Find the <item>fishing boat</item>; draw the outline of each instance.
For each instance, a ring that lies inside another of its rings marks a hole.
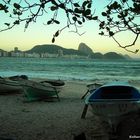
[[[42,83],[48,83],[54,86],[59,87],[63,87],[65,84],[65,82],[59,79],[59,80],[48,79],[44,81],[39,82]]]
[[[13,76],[8,78],[11,79],[11,80],[19,82],[20,85],[22,85],[24,90],[25,96],[27,99],[27,101],[31,101],[42,100],[51,99],[55,97],[59,100],[60,100],[58,94],[61,90],[64,85],[65,85],[64,81],[60,80],[50,80],[48,79],[44,81],[38,82],[40,81],[36,81],[30,80],[29,81],[28,76],[24,75],[19,75],[21,76],[16,75],[18,76]]]
[[[102,119],[106,121],[110,124],[111,128],[115,130],[120,121],[124,119],[125,116],[131,112],[138,111],[140,108],[140,93],[137,89],[126,82],[113,82],[108,84],[107,84],[100,87],[94,91],[87,97],[85,101],[85,105],[81,118],[85,118],[86,113],[87,111],[88,105],[90,105],[93,113],[98,116]]]
[[[27,101],[30,101],[43,100],[57,98],[59,100],[60,100],[58,94],[60,91],[60,89],[58,89],[54,86],[50,85],[52,84],[46,83],[42,83],[29,80],[25,80],[24,83],[22,83],[25,95],[25,96],[27,99]]]
[[[23,89],[21,85],[16,81],[14,81],[4,78],[0,77],[0,95],[4,94],[2,95],[8,94],[17,93],[21,93]]]
[[[55,82],[49,83],[48,81],[40,82],[35,81],[31,80],[28,80],[28,77],[25,75],[20,75],[22,76],[15,75],[17,76],[13,76],[6,78],[0,78],[0,94],[7,94],[20,92],[24,93],[25,96],[28,102],[29,101],[42,100],[51,99],[55,97],[56,98],[59,100],[60,100],[58,94],[61,90],[62,89],[62,85],[64,85],[61,81],[60,79],[59,83],[60,82],[59,86],[57,81],[57,83]]]

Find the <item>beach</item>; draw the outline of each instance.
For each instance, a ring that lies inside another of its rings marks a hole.
[[[91,113],[90,108],[88,110],[85,119],[81,119],[81,115],[85,104],[81,98],[87,90],[87,86],[86,88],[87,83],[83,82],[70,81],[66,81],[66,83],[61,92],[59,93],[60,101],[55,100],[51,102],[44,101],[24,102],[25,98],[23,94],[1,95],[0,98],[0,139],[5,138],[11,138],[11,140],[73,140],[75,136],[76,136],[84,132],[86,136],[87,140],[108,140],[109,127],[107,123],[103,122],[96,116]],[[139,83],[131,82],[138,86],[140,87]]]

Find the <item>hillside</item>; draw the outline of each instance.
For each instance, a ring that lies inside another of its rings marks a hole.
[[[83,55],[81,56],[85,55],[83,56],[87,55],[83,52],[77,51],[79,50],[71,49],[67,49],[57,45],[53,45],[48,44],[44,45],[38,45],[34,46],[31,50],[25,51],[28,53],[34,53],[32,52],[39,53],[47,53],[54,54],[58,53],[58,51],[62,50],[64,55],[72,55],[70,54],[77,55]]]
[[[99,52],[94,53],[92,49],[84,43],[80,43],[78,49],[79,50],[71,49],[67,49],[63,47],[57,45],[49,44],[37,45],[32,48],[32,49],[25,51],[21,51],[19,50],[16,52],[21,53],[31,53],[29,54],[36,53],[40,54],[42,53],[55,54],[59,54],[61,51],[63,55],[61,56],[66,55],[76,55],[81,57],[82,55],[82,58],[86,58],[89,57],[87,58],[98,59],[131,59],[131,57],[127,55],[117,54],[119,53],[113,52],[109,52],[105,54],[103,54]],[[1,54],[5,51],[1,49],[0,49]],[[13,52],[17,53],[14,51],[10,51],[10,53]]]
[[[94,54],[93,53],[93,52],[91,48],[84,43],[80,43],[78,49],[79,51],[84,53],[88,55]]]
[[[106,59],[124,59],[126,58],[122,55],[120,55],[114,52],[109,52],[105,54],[104,54],[103,58]]]
[[[47,44],[41,45],[37,45],[35,46],[31,49],[25,52],[28,53],[45,53],[56,54],[61,50],[62,50],[64,55],[74,55],[85,56],[89,56],[90,54],[90,58],[99,59],[124,59],[131,58],[127,56],[126,58],[126,55],[119,54],[115,52],[109,52],[105,54],[99,53],[101,52],[93,53],[93,52],[91,48],[85,44],[84,43],[80,43],[78,49],[79,50],[71,49],[67,49],[57,45]]]

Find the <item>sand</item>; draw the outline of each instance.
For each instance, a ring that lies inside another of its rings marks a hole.
[[[87,113],[85,119],[81,119],[81,115],[84,107],[84,100],[81,100],[81,98],[87,90],[86,83],[80,82],[73,82],[67,81],[66,84],[60,93],[59,92],[60,101],[47,102],[43,101],[29,102],[31,103],[24,102],[25,98],[23,94],[3,95],[0,96],[0,140],[3,138],[10,138],[13,140],[73,140],[74,136],[81,134],[83,132],[85,133],[87,140],[107,140],[108,138],[109,127],[107,123],[103,122],[96,116],[92,115],[90,108]]]

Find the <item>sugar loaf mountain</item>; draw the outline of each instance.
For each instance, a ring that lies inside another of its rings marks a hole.
[[[46,58],[44,57],[50,58],[54,58],[58,57],[65,58],[85,58],[102,59],[129,59],[131,58],[127,55],[117,54],[119,53],[113,52],[109,52],[105,54],[99,53],[101,52],[96,53],[88,46],[84,43],[80,43],[78,47],[78,50],[74,49],[67,49],[63,47],[56,45],[49,44],[39,45],[34,46],[32,49],[25,51],[20,51],[16,46],[13,51],[7,52],[1,49],[0,50],[0,56],[2,56],[7,57],[5,56],[14,57],[41,57]]]
[[[84,43],[80,43],[78,49],[79,50],[71,49],[67,49],[57,45],[48,44],[42,45],[37,45],[35,46],[31,49],[25,52],[28,53],[37,53],[42,54],[42,53],[46,54],[44,53],[51,54],[57,54],[57,56],[62,57],[66,57],[66,56],[68,57],[73,56],[75,59],[77,55],[77,58],[86,58],[103,59],[127,59],[131,58],[127,55],[117,54],[119,53],[113,52],[109,52],[105,54],[103,54],[99,52],[98,53],[94,53],[91,48]]]

